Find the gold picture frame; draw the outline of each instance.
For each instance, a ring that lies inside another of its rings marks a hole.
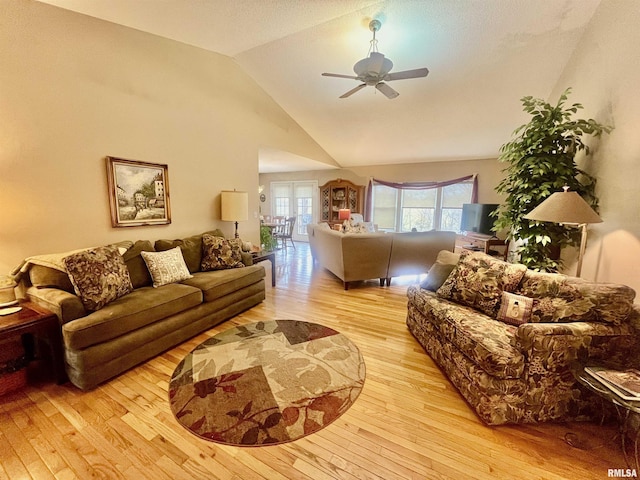
[[[127,227],[171,224],[168,170],[167,165],[118,158],[106,156],[108,186],[112,227]]]

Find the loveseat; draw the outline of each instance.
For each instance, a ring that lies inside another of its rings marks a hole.
[[[410,331],[484,422],[490,425],[576,420],[583,420],[596,413],[594,398],[577,383],[572,372],[578,364],[608,363],[622,366],[637,354],[638,337],[633,324],[638,320],[638,311],[634,304],[635,291],[624,285],[591,283],[574,277],[528,270],[523,266],[511,264],[479,252],[464,251],[460,255],[442,251],[423,284],[408,287],[408,305],[407,324]]]
[[[431,265],[435,262],[438,252],[445,249],[454,251],[456,232],[444,232],[438,231],[394,233],[360,231],[351,233],[345,233],[333,230],[325,223],[306,225],[311,253],[314,261],[331,272],[344,282],[344,288],[348,290],[350,282],[378,278],[381,286],[390,285],[393,276],[427,273]]]
[[[55,313],[61,324],[66,373],[71,382],[81,389],[89,389],[261,302],[265,298],[264,267],[252,264],[251,255],[240,252],[240,246],[224,239],[222,232],[216,230],[182,239],[126,242],[99,248],[29,258],[14,272],[25,297]],[[106,281],[82,284],[82,275],[93,271]],[[105,295],[111,295],[108,301],[101,299]]]

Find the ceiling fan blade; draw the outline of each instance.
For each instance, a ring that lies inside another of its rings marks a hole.
[[[387,84],[382,82],[381,82],[377,84],[376,84],[375,88],[384,94],[387,98],[392,99],[396,98],[400,94],[392,88]]]
[[[351,75],[336,74],[330,73],[322,73],[321,75],[323,76],[341,78],[354,79],[358,79],[358,77]]]
[[[367,85],[363,83],[363,84],[357,86],[339,97],[340,98],[346,98],[350,96],[363,88]]]
[[[385,76],[384,80],[387,81],[406,79],[425,77],[428,75],[429,71],[427,68],[422,68],[418,69],[408,70],[404,71],[391,73]]]

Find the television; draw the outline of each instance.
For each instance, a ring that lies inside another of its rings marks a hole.
[[[472,233],[477,233],[492,236],[496,233],[491,230],[496,219],[490,216],[491,213],[499,207],[499,204],[488,204],[470,203],[462,205],[461,226],[460,230],[463,232]]]

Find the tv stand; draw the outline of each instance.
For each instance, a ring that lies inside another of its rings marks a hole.
[[[507,260],[509,241],[507,240],[502,240],[495,236],[469,232],[465,232],[457,236],[456,243],[456,251],[459,252],[463,250],[480,251],[490,255],[498,257],[504,260]]]

